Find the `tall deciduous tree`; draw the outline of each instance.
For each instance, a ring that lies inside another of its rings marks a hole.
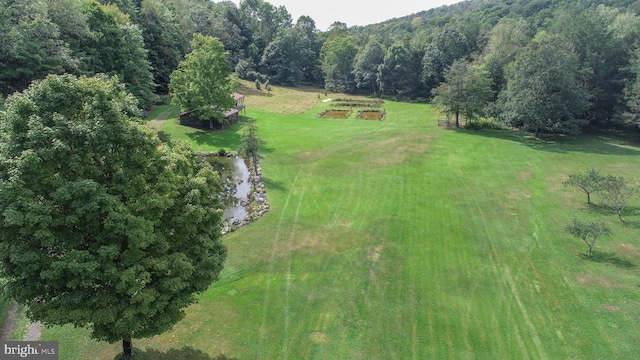
[[[0,72],[0,94],[5,95],[24,90],[32,80],[41,79],[51,73],[57,74],[65,71],[65,64],[70,62],[69,50],[59,38],[60,34],[59,27],[49,18],[47,2],[40,0],[20,0],[14,1],[0,0]]]
[[[262,73],[268,75],[272,82],[276,84],[295,85],[299,84],[303,79],[306,72],[313,67],[315,58],[311,41],[308,37],[306,32],[299,27],[282,28],[274,40],[270,42],[264,51],[260,65],[262,69]]]
[[[447,27],[435,37],[426,49],[422,61],[422,79],[425,86],[428,90],[432,89],[440,84],[444,79],[444,71],[456,60],[461,58],[466,55],[468,51],[467,46],[467,41],[461,33],[452,27]]]
[[[126,84],[129,91],[138,98],[140,106],[146,109],[155,101],[153,76],[145,47],[142,33],[139,27],[131,22],[128,15],[124,13],[114,5],[101,5],[95,0],[87,0],[84,9],[91,34],[78,43],[74,51],[83,55],[80,67],[81,73],[85,75],[93,75],[97,73],[104,73],[118,76],[122,82]]]
[[[588,94],[580,80],[579,65],[577,57],[572,49],[572,45],[559,36],[553,36],[541,31],[529,45],[518,54],[515,61],[509,68],[507,74],[507,88],[500,94],[498,102],[501,113],[500,118],[503,122],[532,131],[538,136],[543,132],[558,133],[578,133],[588,122],[581,118],[588,105]]]
[[[210,121],[211,127],[215,119],[222,119],[222,112],[234,107],[234,102],[231,96],[233,89],[233,84],[230,74],[230,65],[227,59],[227,55],[221,42],[217,39],[206,36],[195,34],[191,44],[193,51],[187,55],[172,74],[169,86],[173,94],[173,103],[180,106],[185,111],[192,111],[200,119]]]
[[[484,60],[486,69],[488,70],[493,81],[493,88],[497,95],[506,85],[506,81],[504,73],[507,65],[515,60],[516,55],[528,44],[532,37],[531,25],[525,19],[503,18],[490,31],[488,42],[484,50],[485,54]]]
[[[492,93],[491,86],[492,82],[487,71],[480,67],[470,65],[466,60],[462,59],[454,62],[445,72],[445,82],[432,91],[434,97],[433,102],[443,108],[445,112],[455,114],[456,127],[459,127],[459,116],[463,115],[467,121],[471,121],[483,115],[484,109],[491,97]]]
[[[349,36],[336,36],[330,38],[323,44],[320,55],[321,66],[325,76],[325,88],[337,92],[351,92],[355,87],[355,82],[353,73],[353,66],[355,57],[358,53],[358,49],[353,38]]]
[[[154,82],[158,85],[157,92],[164,94],[168,93],[168,87],[171,73],[175,70],[185,51],[184,46],[185,41],[181,34],[176,20],[174,15],[161,0],[143,0],[141,4],[138,20],[142,30],[145,46],[148,51],[148,58],[151,65],[154,78]]]
[[[0,146],[0,277],[6,279],[6,295],[27,306],[29,317],[48,325],[69,324],[80,327],[89,326],[92,338],[110,342],[122,340],[125,356],[130,355],[131,339],[149,337],[167,331],[184,316],[184,308],[196,301],[194,294],[204,291],[218,278],[226,256],[226,249],[220,239],[221,212],[217,194],[220,187],[217,174],[186,143],[162,144],[137,116],[139,112],[136,101],[115,78],[102,75],[90,77],[50,76],[8,99],[5,112],[0,115],[2,138]]]
[[[610,124],[616,109],[622,99],[622,89],[624,85],[622,68],[628,64],[629,57],[622,42],[622,38],[616,35],[612,26],[618,14],[618,10],[601,5],[587,10],[577,10],[561,12],[555,16],[555,24],[551,26],[552,30],[560,34],[571,42],[578,57],[578,65],[583,83],[587,91],[591,94],[589,107],[586,112],[586,117],[591,123],[603,125]]]
[[[419,71],[419,67],[409,50],[401,43],[394,43],[387,51],[384,57],[383,63],[379,66],[377,76],[380,92],[386,95],[407,97],[413,95],[417,85],[416,76]]]
[[[378,69],[380,65],[384,62],[385,51],[382,46],[376,38],[371,36],[365,47],[361,50],[356,59],[353,72],[355,76],[356,86],[360,89],[370,88],[372,94],[377,94],[377,88],[376,86]]]

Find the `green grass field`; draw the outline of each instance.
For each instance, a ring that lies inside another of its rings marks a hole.
[[[247,96],[248,116],[257,119],[260,136],[266,141],[262,166],[272,211],[258,221],[224,237],[230,253],[220,281],[200,296],[200,302],[187,309],[187,317],[170,332],[150,339],[133,341],[140,359],[586,359],[636,359],[640,342],[640,201],[634,198],[623,226],[595,195],[594,206],[586,206],[586,196],[578,190],[561,186],[567,176],[595,165],[600,171],[640,179],[640,147],[605,135],[586,135],[573,138],[550,137],[537,141],[517,132],[501,130],[470,131],[438,129],[432,106],[387,102],[385,121],[317,119],[315,114],[327,106],[318,100],[297,114],[279,114],[254,108]],[[64,328],[45,329],[42,339],[61,341],[61,359],[114,359],[121,346],[94,342],[86,337],[87,331]],[[163,136],[185,139],[201,150],[234,149],[239,141],[238,127],[216,134],[186,129],[169,120],[159,129]],[[604,219],[613,229],[613,236],[599,240],[592,260],[585,258],[586,246],[562,231],[574,216],[584,219]]]

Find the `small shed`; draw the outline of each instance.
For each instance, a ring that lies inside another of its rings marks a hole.
[[[244,103],[245,95],[238,93],[233,93],[232,96],[234,99],[235,107],[228,110],[223,113],[224,121],[221,123],[212,119],[208,121],[204,121],[191,115],[194,110],[179,114],[180,125],[198,128],[221,129],[227,125],[231,125],[238,121],[240,116],[246,107]]]

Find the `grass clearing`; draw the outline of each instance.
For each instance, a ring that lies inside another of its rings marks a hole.
[[[183,358],[188,359],[242,358],[246,359],[635,359],[640,341],[640,258],[640,201],[633,199],[625,226],[594,196],[595,207],[586,206],[584,193],[561,185],[568,174],[581,172],[592,165],[604,172],[640,179],[640,149],[635,145],[602,134],[533,140],[520,133],[500,130],[465,131],[438,128],[434,109],[428,105],[385,102],[386,121],[328,121],[315,116],[329,105],[321,102],[301,113],[287,115],[252,106],[252,96],[247,96],[247,115],[258,120],[259,135],[268,143],[263,152],[263,171],[272,210],[258,221],[224,237],[230,253],[219,282],[199,296],[199,303],[188,308],[186,318],[164,335],[133,342],[141,359]],[[109,345],[86,340],[86,331],[61,328],[44,329],[43,340],[60,340],[65,359],[113,359],[120,350],[119,344]],[[573,216],[603,219],[613,227],[614,236],[598,240],[593,261],[584,258],[585,245],[562,231]],[[237,129],[218,133],[187,130],[168,120],[160,130],[166,136],[186,139],[197,149],[233,148]]]

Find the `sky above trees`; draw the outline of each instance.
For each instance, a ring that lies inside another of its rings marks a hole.
[[[306,1],[294,0],[269,0],[273,6],[285,6],[291,14],[294,21],[299,17],[305,15],[310,16],[316,23],[318,30],[326,31],[333,22],[338,21],[345,23],[349,26],[362,26],[377,23],[397,17],[401,17],[440,6],[461,2],[463,0],[398,0],[390,1],[352,0],[348,1],[340,0]],[[238,5],[242,0],[231,0]]]

